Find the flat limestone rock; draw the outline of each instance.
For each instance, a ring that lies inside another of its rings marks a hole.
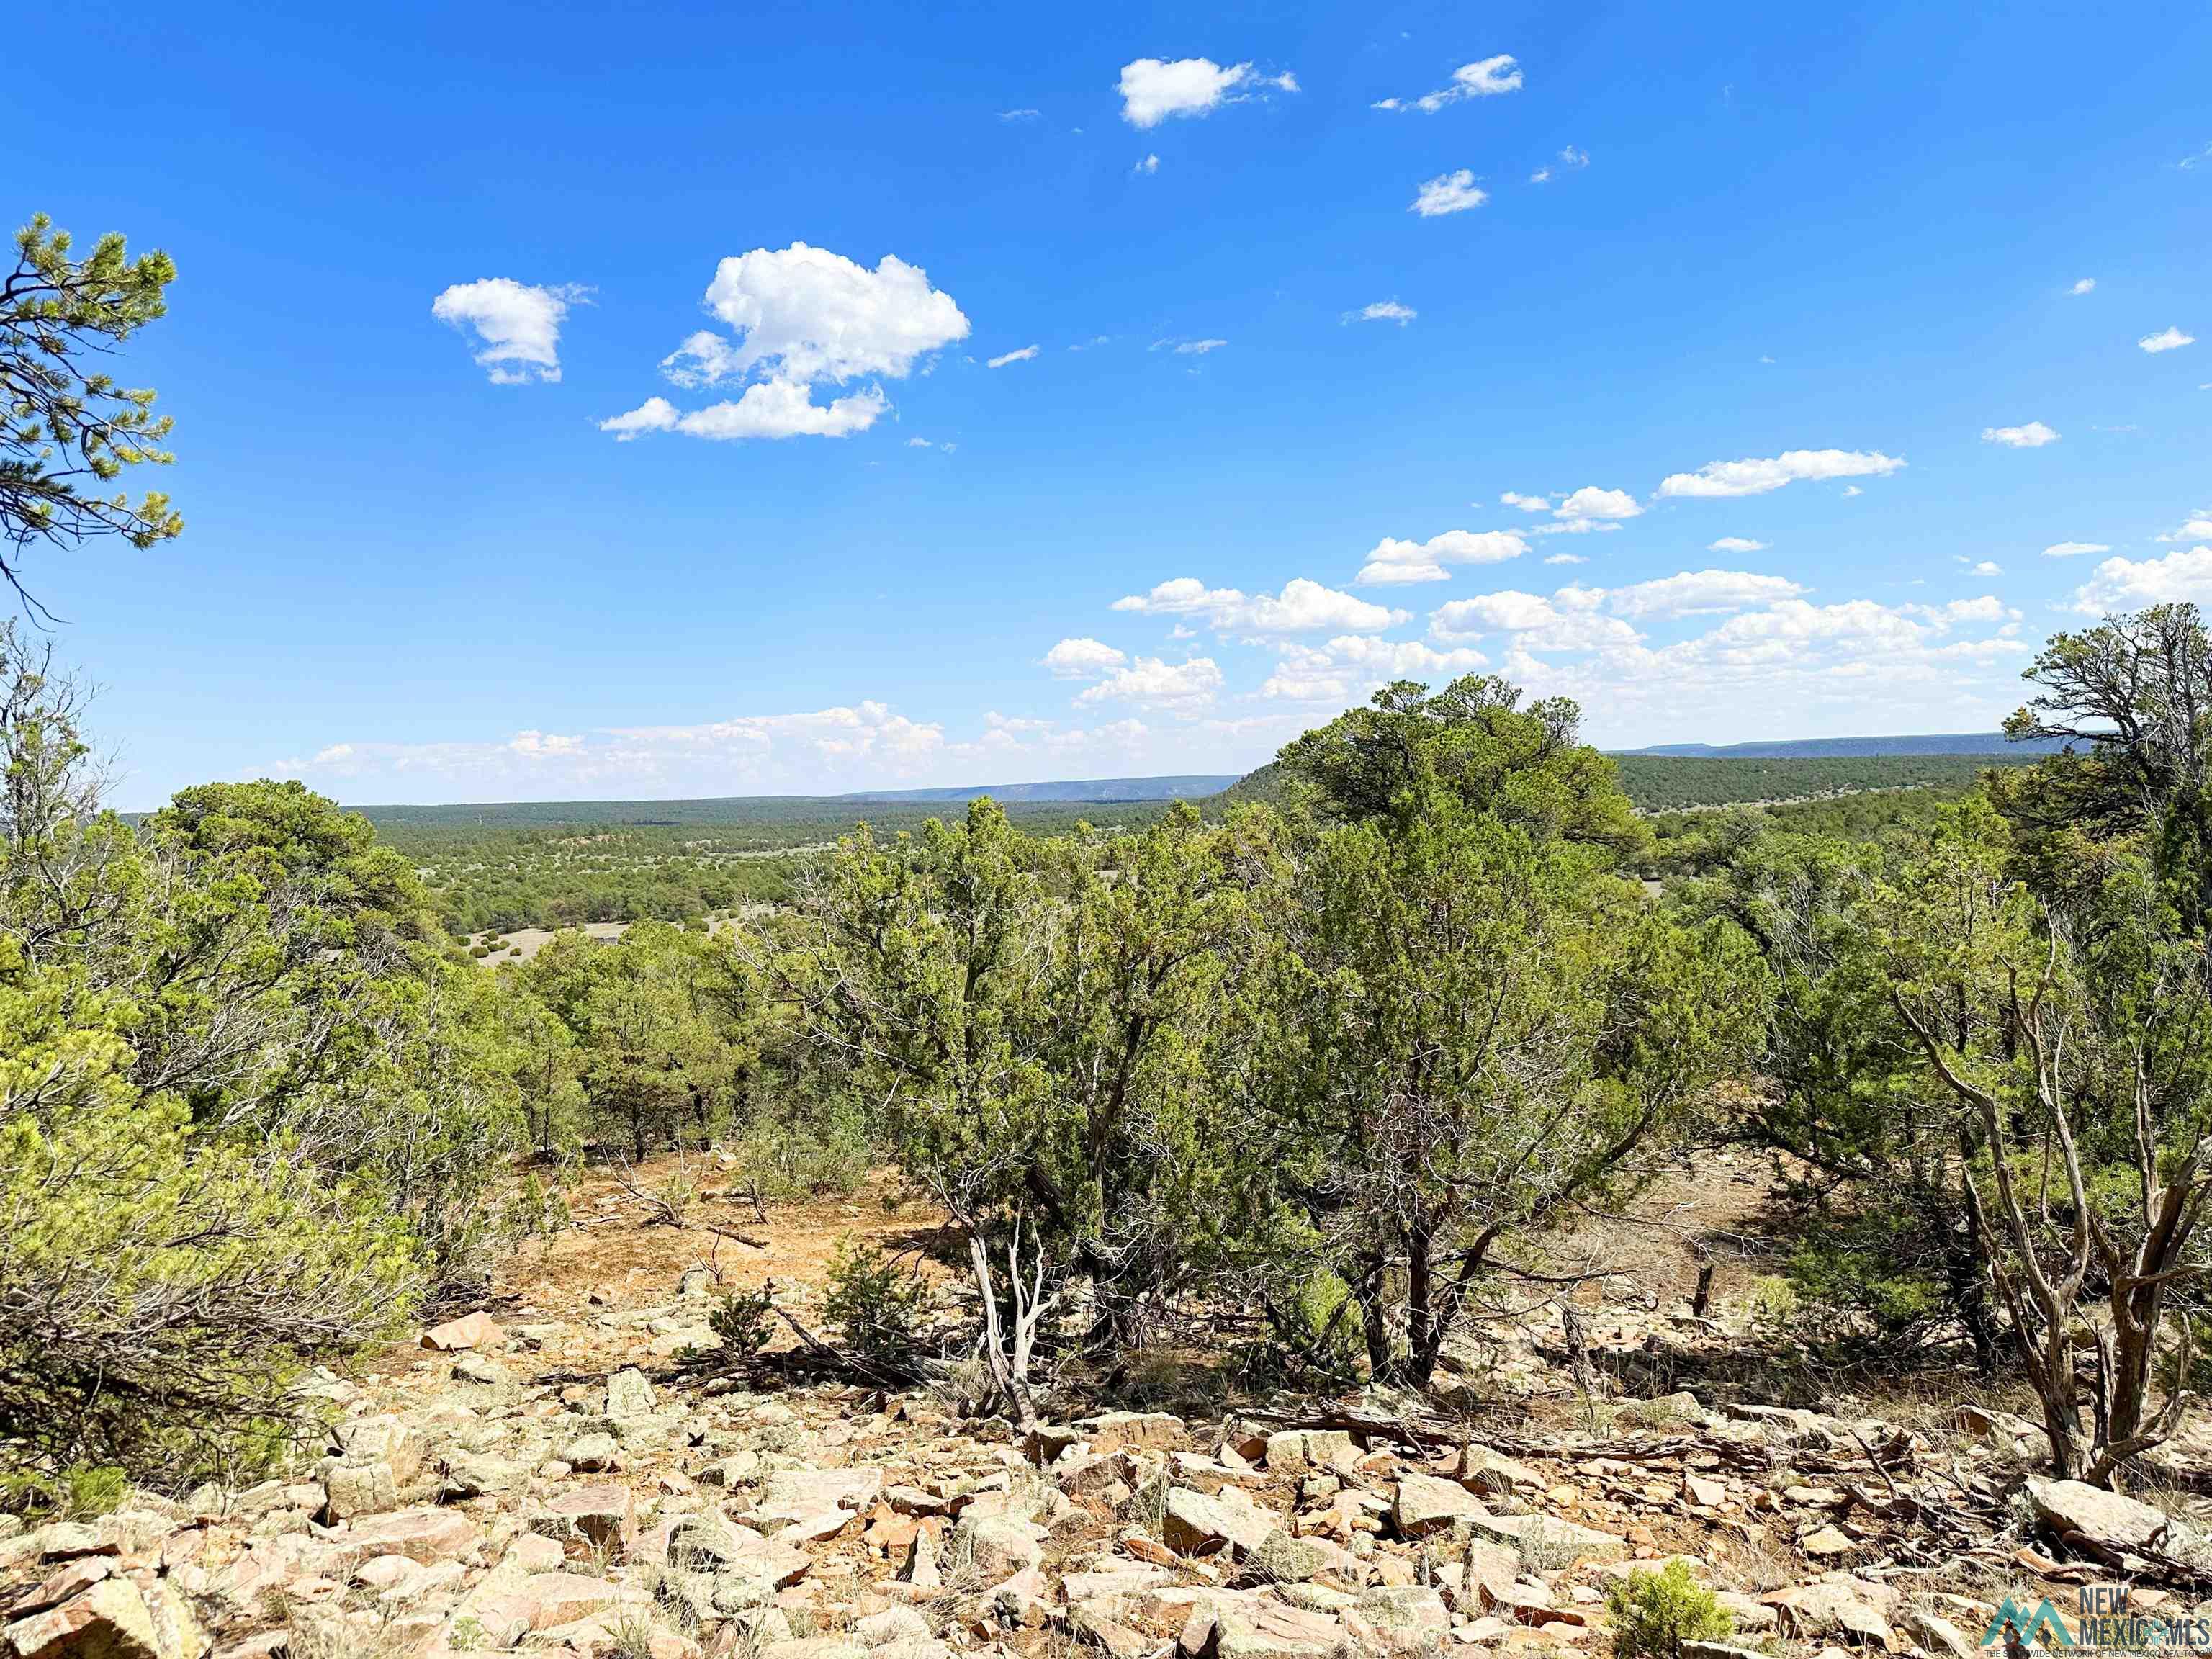
[[[1477,1496],[1456,1481],[1420,1473],[1408,1473],[1400,1477],[1393,1504],[1392,1521],[1401,1537],[1417,1539],[1449,1529],[1456,1522],[1486,1515],[1486,1508]]]
[[[1180,1554],[1188,1557],[1224,1545],[1243,1555],[1258,1550],[1280,1524],[1273,1515],[1260,1510],[1238,1493],[1208,1496],[1186,1487],[1170,1489],[1162,1524],[1163,1542]]]
[[[1893,1650],[1896,1644],[1895,1632],[1877,1602],[1880,1596],[1874,1588],[1847,1578],[1828,1578],[1772,1592],[1760,1599],[1776,1610],[1783,1633],[1810,1640],[1839,1635],[1858,1644]]]
[[[874,1499],[884,1483],[879,1468],[783,1470],[769,1476],[763,1483],[757,1513],[766,1518],[796,1522],[815,1516],[826,1510],[862,1509]]]
[[[1176,1652],[1185,1659],[1333,1659],[1346,1644],[1344,1624],[1331,1615],[1285,1605],[1272,1599],[1235,1600],[1212,1596],[1194,1606],[1179,1636]]]
[[[1081,1419],[1075,1426],[1083,1431],[1095,1455],[1133,1449],[1162,1449],[1173,1445],[1185,1436],[1187,1426],[1182,1418],[1162,1413],[1114,1412]]]
[[[608,1377],[605,1415],[612,1421],[622,1422],[648,1417],[654,1413],[656,1402],[654,1392],[649,1381],[635,1368],[626,1368]]]
[[[547,1501],[529,1518],[532,1530],[556,1538],[580,1537],[595,1545],[627,1544],[635,1531],[635,1503],[628,1487],[608,1483],[562,1492]]]
[[[1281,1431],[1266,1437],[1264,1461],[1270,1473],[1296,1474],[1316,1469],[1349,1469],[1358,1456],[1348,1431],[1299,1429]]]
[[[400,1554],[425,1565],[465,1553],[479,1540],[478,1527],[465,1516],[454,1510],[424,1506],[352,1522],[341,1541],[364,1559],[380,1554]]]
[[[2140,1549],[2155,1547],[2171,1528],[2170,1517],[2154,1507],[2106,1490],[2075,1481],[2057,1481],[2030,1478],[2026,1484],[2030,1500],[2039,1517],[2063,1537],[2071,1534],[2112,1550]]]
[[[4,1632],[10,1653],[28,1659],[173,1659],[174,1653],[163,1653],[150,1613],[137,1587],[125,1579],[109,1578],[62,1605],[8,1625]]]
[[[487,1314],[480,1310],[426,1330],[422,1339],[422,1346],[439,1352],[460,1352],[493,1345],[503,1340],[503,1331]]]

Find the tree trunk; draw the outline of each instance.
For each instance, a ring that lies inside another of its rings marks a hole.
[[[1590,1361],[1585,1333],[1578,1312],[1571,1300],[1562,1298],[1560,1304],[1562,1324],[1576,1387],[1579,1395],[1587,1401],[1597,1394],[1596,1382]]]
[[[1416,1388],[1426,1388],[1443,1346],[1448,1320],[1445,1309],[1436,1303],[1431,1232],[1425,1224],[1410,1228],[1407,1241],[1407,1351],[1404,1380]]]
[[[982,1301],[984,1358],[1000,1401],[1017,1433],[1024,1437],[1042,1421],[1032,1393],[1030,1374],[1035,1338],[1040,1322],[1055,1299],[1043,1295],[1044,1247],[1037,1243],[1032,1281],[1025,1287],[1020,1268],[1021,1228],[1018,1219],[1008,1249],[1008,1295],[1012,1328],[1003,1324],[988,1244],[980,1231],[971,1227],[969,1235],[971,1272]]]
[[[1380,1261],[1370,1263],[1370,1272],[1363,1281],[1353,1289],[1360,1302],[1363,1332],[1371,1376],[1377,1380],[1389,1381],[1393,1375],[1393,1358],[1386,1291],[1387,1270]]]

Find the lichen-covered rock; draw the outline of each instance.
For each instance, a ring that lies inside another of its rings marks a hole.
[[[1392,1505],[1392,1522],[1401,1536],[1413,1540],[1449,1529],[1455,1524],[1486,1514],[1486,1507],[1478,1497],[1455,1480],[1410,1471],[1399,1478]]]
[[[1240,1492],[1226,1492],[1211,1496],[1178,1486],[1169,1491],[1161,1528],[1162,1541],[1179,1554],[1188,1556],[1213,1553],[1226,1546],[1241,1555],[1256,1550],[1279,1525],[1277,1516],[1259,1510]]]
[[[635,1530],[635,1501],[628,1487],[607,1483],[558,1493],[538,1506],[529,1517],[532,1530],[558,1539],[580,1538],[597,1546],[627,1546]]]
[[[2030,1478],[2026,1484],[2029,1498],[2039,1516],[2063,1539],[2070,1535],[2114,1551],[2155,1547],[2171,1528],[2171,1518],[2153,1506],[2112,1492],[2075,1481],[2059,1481]]]
[[[164,1653],[148,1608],[136,1585],[122,1578],[108,1578],[63,1604],[9,1624],[3,1632],[9,1652],[23,1659],[180,1659],[174,1651]],[[186,1659],[200,1659],[197,1650]]]
[[[1358,1455],[1347,1431],[1303,1429],[1283,1431],[1267,1436],[1263,1459],[1269,1472],[1294,1476],[1316,1468],[1349,1469]]]
[[[617,1422],[652,1416],[656,1408],[656,1396],[649,1381],[635,1368],[628,1368],[617,1372],[607,1379],[605,1416]]]

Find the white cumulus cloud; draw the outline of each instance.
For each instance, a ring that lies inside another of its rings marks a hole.
[[[665,398],[654,396],[635,410],[599,422],[599,428],[626,441],[643,432],[672,430],[709,440],[781,439],[800,435],[842,437],[868,428],[890,406],[880,389],[871,387],[823,404],[813,402],[809,387],[783,380],[769,380],[749,386],[739,397],[688,413],[680,413]]]
[[[1138,129],[1149,129],[1172,117],[1202,116],[1265,87],[1293,93],[1298,89],[1295,76],[1286,72],[1272,77],[1258,73],[1249,61],[1224,66],[1201,57],[1174,60],[1146,58],[1133,60],[1121,69],[1117,84],[1124,120]]]
[[[1753,608],[1799,597],[1807,590],[1798,583],[1780,576],[1711,568],[1650,580],[1616,588],[1571,590],[1617,615],[1631,617],[1676,617],[1723,613]]]
[[[1332,639],[1323,648],[1290,644],[1280,647],[1281,660],[1257,694],[1265,700],[1344,705],[1363,701],[1374,690],[1400,678],[1444,679],[1481,668],[1488,659],[1472,647],[1438,650],[1419,641],[1393,641],[1358,635]]]
[[[433,299],[433,317],[456,328],[473,332],[480,344],[473,357],[495,385],[558,381],[562,378],[557,353],[560,329],[572,304],[588,302],[591,289],[574,285],[534,286],[501,276],[449,286]]]
[[[2195,337],[2173,326],[2170,326],[2161,331],[2142,337],[2136,341],[2139,347],[2143,352],[2156,355],[2192,344]]]
[[[872,269],[830,251],[796,242],[784,250],[757,249],[721,260],[706,294],[706,304],[740,337],[696,384],[757,370],[794,381],[845,381],[865,374],[905,379],[921,358],[969,335],[969,322],[950,295],[932,287],[923,269],[887,254]]]
[[[735,398],[684,414],[658,396],[599,426],[624,440],[647,431],[672,430],[708,439],[780,438],[799,435],[842,436],[865,429],[890,407],[879,386],[817,404],[811,388],[868,376],[904,379],[931,353],[968,335],[970,324],[950,295],[932,287],[923,269],[887,254],[872,270],[830,251],[797,241],[784,250],[757,249],[721,259],[704,298],[708,307],[734,334],[701,330],[688,337],[660,365],[668,380],[691,390],[750,378],[751,383]]]
[[[1480,207],[1488,198],[1487,192],[1476,185],[1472,170],[1462,168],[1437,176],[1423,183],[1408,210],[1425,217],[1440,216]]]
[[[1039,346],[1032,344],[988,359],[987,365],[989,368],[997,369],[1013,363],[1034,359],[1039,353]]]
[[[1642,505],[1628,492],[1589,485],[1572,491],[1553,509],[1555,519],[1568,521],[1620,521],[1641,514]]]
[[[1200,619],[1220,632],[1263,635],[1324,631],[1375,632],[1406,620],[1406,613],[1376,605],[1306,579],[1294,579],[1285,585],[1279,595],[1246,594],[1237,589],[1208,589],[1196,578],[1185,577],[1161,582],[1144,595],[1128,595],[1113,603],[1114,611]]]
[[[1087,706],[1109,701],[1183,712],[1211,702],[1225,683],[1218,665],[1210,658],[1197,658],[1182,664],[1170,664],[1159,659],[1142,657],[1110,673],[1078,695],[1076,702]]]
[[[2070,295],[2085,295],[2094,291],[2096,286],[2096,280],[2093,277],[2084,277],[2075,282],[2068,291]]]
[[[1766,493],[1797,481],[1887,476],[1906,465],[1905,460],[1879,453],[1826,449],[1788,451],[1770,459],[1755,458],[1709,463],[1696,472],[1672,474],[1662,481],[1658,494],[1670,497],[1737,497]]]
[[[2051,558],[2063,558],[2110,552],[2109,544],[2070,540],[2056,543],[2043,549],[2042,556]]]
[[[1370,551],[1356,579],[1361,584],[1397,584],[1448,580],[1447,565],[1495,563],[1521,556],[1529,550],[1527,541],[1516,532],[1454,530],[1439,533],[1420,542],[1386,537]]]
[[[1446,643],[1510,634],[1514,651],[1530,653],[1566,653],[1634,647],[1641,638],[1626,622],[1601,614],[1595,603],[1585,602],[1588,590],[1563,589],[1556,602],[1534,594],[1510,590],[1447,604],[1431,615],[1431,634]]]
[[[1753,539],[1739,537],[1723,537],[1707,544],[1709,551],[1742,554],[1765,550],[1767,544]]]
[[[1042,663],[1057,677],[1067,678],[1095,678],[1123,666],[1127,660],[1124,653],[1091,637],[1077,637],[1060,640],[1045,654]]]
[[[2040,421],[2033,421],[2022,425],[1984,428],[1980,435],[1984,441],[2016,448],[2030,448],[2039,447],[2058,441],[2061,434]]]
[[[2100,562],[2090,579],[2073,595],[2073,609],[2088,616],[2138,610],[2152,605],[2187,601],[2202,605],[2212,604],[2212,545],[2200,545],[2153,559],[2134,560],[2118,556]]]

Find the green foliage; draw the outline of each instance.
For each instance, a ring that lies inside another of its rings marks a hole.
[[[422,871],[447,927],[457,934],[647,920],[683,921],[791,902],[800,864],[866,822],[884,834],[915,831],[945,807],[905,802],[828,803],[818,799],[763,797],[718,801],[520,804],[482,807],[383,807],[366,809],[383,838]],[[1031,835],[1049,837],[1137,827],[1162,817],[1166,803],[1041,804],[1011,805],[1008,817]]]
[[[116,1510],[129,1491],[126,1472],[118,1466],[75,1463],[48,1470],[15,1467],[0,1472],[0,1514],[25,1516],[35,1519],[91,1520]]]
[[[820,1066],[885,1105],[884,1128],[912,1174],[935,1190],[974,1237],[998,1241],[1020,1224],[1060,1273],[1088,1272],[1108,1320],[1125,1339],[1146,1304],[1204,1272],[1224,1248],[1221,1216],[1245,1206],[1252,1184],[1235,1178],[1254,1150],[1217,1108],[1228,1048],[1245,1037],[1236,1008],[1270,936],[1255,910],[1250,887],[1276,856],[1266,814],[1209,827],[1186,805],[1141,835],[1089,846],[1030,841],[985,799],[957,827],[930,823],[917,838],[853,837],[815,873],[777,975],[801,1011],[800,1038]]]
[[[180,533],[184,522],[161,492],[148,492],[134,505],[126,492],[108,490],[129,465],[168,463],[169,417],[154,415],[155,392],[121,386],[106,373],[87,371],[81,359],[111,349],[166,313],[166,290],[176,270],[168,256],[157,251],[130,260],[120,234],[103,235],[86,258],[73,258],[71,238],[40,213],[16,234],[17,265],[0,290],[0,538],[13,551],[0,555],[0,574],[21,589],[21,561],[33,543],[73,544],[103,533],[120,536],[143,550]]]
[[[741,1364],[753,1360],[765,1347],[775,1329],[773,1291],[765,1286],[752,1291],[727,1293],[719,1298],[709,1314],[708,1322],[727,1358]]]
[[[1734,1618],[1717,1601],[1714,1592],[1697,1583],[1685,1561],[1674,1559],[1656,1571],[1638,1568],[1607,1588],[1607,1606],[1613,1627],[1613,1650],[1617,1659],[1679,1659],[1682,1644],[1688,1641],[1724,1642],[1734,1632]]]
[[[808,1096],[802,1079],[780,1077],[760,1091],[733,1146],[739,1162],[757,1193],[764,1198],[795,1200],[817,1195],[848,1194],[858,1189],[876,1154],[865,1112],[849,1095],[836,1094],[817,1100]]]
[[[0,1241],[0,1431],[64,1464],[90,1460],[140,1468],[191,1468],[257,1417],[273,1413],[294,1355],[334,1340],[362,1340],[403,1319],[421,1280],[414,1244],[380,1194],[362,1184],[325,1185],[287,1142],[231,1143],[194,1127],[179,1103],[141,1096],[124,1074],[131,1059],[112,1004],[86,996],[82,981],[28,973],[11,940],[0,950],[0,1097],[6,1112],[0,1143],[0,1207],[11,1219]]]
[[[11,629],[0,629],[0,1435],[29,1449],[48,1474],[85,1462],[179,1476],[270,1443],[271,1426],[288,1420],[284,1385],[307,1357],[385,1334],[442,1286],[480,1270],[497,1237],[491,1194],[514,1141],[520,1093],[504,1054],[490,977],[451,955],[412,874],[361,822],[293,784],[219,785],[187,792],[136,830],[102,809],[77,722],[82,698]]]
[[[1623,787],[1640,810],[1655,814],[1744,804],[1803,802],[1808,805],[1846,802],[1869,793],[1929,790],[1954,794],[1972,787],[1992,769],[2008,770],[2026,763],[2029,757],[1997,753],[1784,757],[1613,756]],[[1878,800],[1844,811],[1880,816],[1888,810]]]
[[[1373,717],[1352,714],[1287,747],[1282,763],[1346,821],[1323,831],[1302,862],[1295,899],[1280,908],[1287,949],[1275,961],[1253,1103],[1279,1188],[1303,1215],[1322,1258],[1358,1301],[1370,1363],[1379,1374],[1425,1382],[1487,1268],[1568,1204],[1601,1203],[1632,1191],[1693,1127],[1711,1084],[1749,1052],[1764,1012],[1765,976],[1747,939],[1726,921],[1680,927],[1611,867],[1629,833],[1627,807],[1601,757],[1575,747],[1573,705],[1552,702],[1519,712],[1510,689],[1470,679],[1435,699],[1407,684],[1378,694]]]
[[[1288,744],[1278,758],[1296,793],[1309,796],[1328,815],[1356,822],[1382,819],[1405,801],[1441,794],[1543,841],[1556,840],[1632,850],[1644,839],[1612,760],[1578,741],[1579,709],[1568,699],[1545,699],[1520,708],[1520,690],[1498,678],[1469,675],[1432,694],[1417,682],[1401,681],[1375,694],[1371,708],[1353,709]]]
[[[886,1254],[880,1246],[847,1237],[839,1242],[829,1267],[824,1312],[842,1332],[846,1346],[866,1362],[896,1370],[908,1366],[919,1348],[918,1322],[928,1303],[927,1285],[916,1273]]]
[[[519,1005],[513,1020],[520,1051],[527,1057],[541,1147],[549,1152],[574,1144],[579,1129],[615,1138],[641,1161],[655,1145],[701,1145],[728,1127],[744,1077],[756,1057],[750,970],[724,944],[665,923],[643,923],[605,944],[574,931],[558,935],[532,960],[497,976],[514,985]]]

